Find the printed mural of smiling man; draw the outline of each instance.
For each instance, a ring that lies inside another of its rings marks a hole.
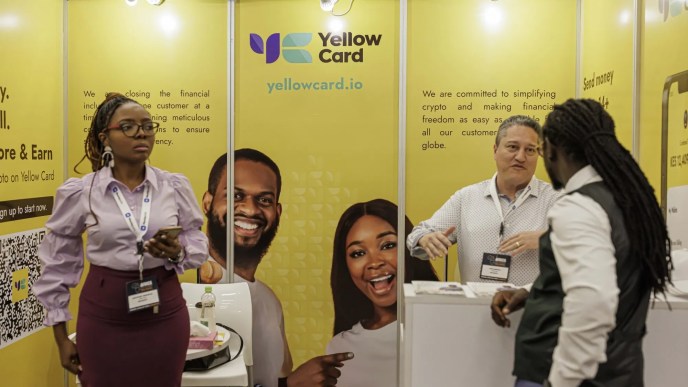
[[[292,371],[293,363],[285,331],[283,309],[280,301],[271,288],[256,277],[258,265],[267,253],[277,233],[283,206],[279,202],[282,185],[281,173],[278,166],[270,157],[255,149],[245,148],[235,151],[234,176],[234,267],[233,282],[246,282],[250,289],[253,313],[253,366],[254,384],[266,387],[313,387],[335,385],[339,373],[338,368],[353,355],[346,353],[339,353],[314,357]],[[210,245],[210,258],[198,271],[199,282],[208,283],[227,282],[226,256],[227,206],[227,154],[217,158],[209,174],[208,190],[203,197],[203,209],[208,219],[207,232]]]
[[[269,157],[259,151],[247,148],[235,151],[234,180],[234,271],[233,282],[246,282],[249,286],[252,300],[254,324],[253,350],[254,358],[254,382],[269,387],[276,387],[279,379],[287,377],[291,372],[293,364],[285,333],[282,304],[270,287],[255,277],[259,263],[267,252],[277,232],[282,208],[279,199],[281,188],[281,175],[278,167]],[[210,172],[208,189],[203,198],[203,209],[208,219],[207,232],[210,243],[210,258],[198,271],[200,282],[207,283],[227,282],[226,256],[227,198],[227,155],[223,154],[215,163]]]

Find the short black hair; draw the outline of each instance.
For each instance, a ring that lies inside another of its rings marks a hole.
[[[234,155],[235,157],[235,162],[241,160],[248,160],[266,165],[268,167],[275,173],[277,182],[277,198],[278,202],[281,193],[282,181],[281,174],[279,168],[275,162],[269,157],[263,153],[257,150],[249,148],[243,148],[235,151]]]
[[[211,195],[215,195],[222,175],[226,168],[227,164],[227,153],[225,153],[216,160],[211,169],[208,180],[208,191]]]

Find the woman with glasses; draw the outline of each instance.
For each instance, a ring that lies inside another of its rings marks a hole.
[[[152,152],[158,125],[139,103],[120,94],[112,93],[97,107],[85,143],[85,155],[77,166],[85,159],[90,161],[93,172],[79,179],[71,178],[58,188],[53,213],[45,226],[50,230],[41,243],[38,253],[43,265],[43,272],[32,289],[47,311],[45,325],[52,326],[63,367],[79,376],[83,386],[179,386],[189,339],[189,318],[177,275],[201,265],[208,255],[208,241],[201,229],[203,219],[189,181],[182,175],[161,170],[146,163]],[[77,324],[77,344],[72,343],[67,336],[66,322],[72,318],[69,310],[70,288],[78,286],[84,265],[84,255],[91,265],[81,293]],[[85,231],[87,235],[84,254],[82,236]]]

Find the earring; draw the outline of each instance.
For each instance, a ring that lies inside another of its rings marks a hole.
[[[114,157],[112,152],[112,148],[109,146],[105,146],[103,152],[101,156],[102,164],[103,166],[107,166],[111,168],[113,168],[115,164],[114,163]]]

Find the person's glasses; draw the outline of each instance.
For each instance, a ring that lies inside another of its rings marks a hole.
[[[138,133],[140,128],[142,130],[145,136],[149,136],[154,135],[159,127],[159,122],[148,121],[141,124],[137,124],[132,122],[125,122],[121,123],[117,126],[110,127],[106,128],[107,130],[114,129],[118,129],[122,131],[125,136],[131,137],[135,137]]]
[[[530,157],[535,156],[539,154],[541,155],[542,153],[541,148],[539,147],[528,146],[524,148],[526,156]],[[505,148],[509,153],[515,154],[513,153],[517,153],[520,151],[521,147],[515,144],[507,144],[506,143]]]

